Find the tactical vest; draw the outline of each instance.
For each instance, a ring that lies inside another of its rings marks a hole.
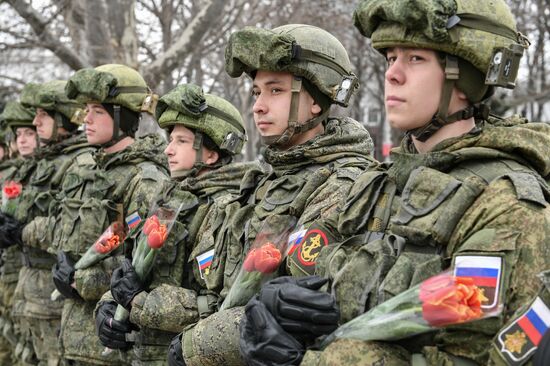
[[[116,174],[109,173],[96,169],[92,154],[88,154],[77,158],[78,169],[71,171],[68,175],[63,186],[64,192],[73,192],[72,197],[63,199],[56,213],[56,221],[53,232],[53,241],[50,251],[54,253],[61,250],[71,253],[76,258],[85,253],[89,246],[95,242],[109,225],[115,221],[123,221],[128,212],[124,212],[123,201],[130,188],[130,182],[138,175],[157,180],[158,176],[158,171],[152,162],[143,162],[135,165],[131,164],[124,165],[124,169],[117,169]]]
[[[46,158],[39,160],[33,173],[21,196],[15,217],[22,222],[28,223],[35,219],[47,223],[46,227],[42,227],[40,232],[29,233],[28,229],[23,235],[24,246],[22,250],[22,258],[24,266],[50,270],[52,266],[56,262],[54,257],[47,253],[51,246],[53,237],[50,230],[50,209],[54,210],[60,190],[66,174],[73,163],[81,157],[91,153],[95,148],[84,145],[76,145],[63,150],[52,159]]]
[[[362,195],[351,196],[340,219],[347,225],[362,228],[365,232],[321,251],[322,260],[317,273],[330,276],[332,280],[332,290],[339,299],[346,299],[340,306],[343,321],[349,320],[448,267],[450,258],[445,258],[444,252],[457,225],[465,213],[491,182],[498,179],[508,179],[514,187],[518,200],[545,206],[550,194],[544,180],[533,170],[513,160],[500,160],[489,159],[463,162],[447,173],[423,166],[412,171],[401,193],[397,194],[395,184],[382,172],[368,172],[361,179],[366,191],[370,189],[366,202],[361,202],[363,210],[361,215],[345,213]]]
[[[254,188],[253,193],[249,195],[247,204],[241,206],[237,203],[231,205],[226,210],[227,220],[220,229],[223,237],[218,243],[207,282],[218,285],[223,284],[222,297],[224,297],[236,278],[244,255],[249,249],[266,218],[272,216],[291,216],[295,218],[297,228],[303,224],[309,224],[319,217],[321,207],[312,207],[311,202],[315,192],[326,183],[331,176],[347,181],[351,184],[365,168],[366,163],[364,158],[344,157],[325,164],[312,164],[286,170],[282,175],[274,172],[265,175]],[[291,272],[292,264],[288,264]]]

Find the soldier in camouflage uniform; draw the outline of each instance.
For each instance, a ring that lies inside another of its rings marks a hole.
[[[243,198],[227,217],[216,234],[218,243],[208,273],[204,274],[206,284],[224,296],[238,274],[241,261],[265,219],[289,216],[296,218],[299,231],[303,231],[316,219],[326,216],[338,209],[356,177],[373,163],[371,156],[372,142],[368,133],[359,123],[349,118],[332,118],[328,116],[332,104],[346,106],[357,85],[346,50],[338,40],[326,31],[309,25],[287,25],[271,30],[248,27],[231,35],[226,51],[226,71],[233,77],[239,77],[244,72],[253,78],[253,95],[256,100],[253,107],[255,123],[266,146],[263,156],[271,169],[256,179],[244,178],[241,186]],[[243,363],[238,352],[238,325],[243,313],[242,306],[218,312],[190,327],[172,344],[169,359],[172,364],[203,365],[223,364],[232,365]],[[287,267],[280,270],[298,276],[309,273],[314,268],[316,255],[324,244],[324,239],[314,244],[321,236],[308,239],[288,258]],[[193,253],[195,267],[201,255],[208,253],[209,247]]]
[[[46,227],[38,225],[39,231],[35,230],[36,224],[48,216],[50,205],[55,206],[56,196],[59,191],[66,170],[79,155],[90,149],[81,135],[77,135],[82,110],[81,105],[65,96],[64,91],[65,81],[53,81],[40,84],[26,84],[21,95],[21,102],[24,106],[36,108],[33,122],[40,141],[40,145],[34,155],[35,165],[20,196],[15,217],[24,226],[20,239],[23,244],[23,266],[20,271],[13,301],[13,316],[17,318],[23,336],[28,336],[40,364],[57,364],[59,360],[57,342],[62,302],[51,302],[48,294],[53,290],[50,269],[56,258],[47,252],[52,240],[43,235]],[[22,349],[28,349],[31,345],[23,344]],[[27,174],[20,171],[19,174]]]
[[[167,178],[166,159],[162,152],[166,146],[164,140],[155,134],[138,138],[134,136],[138,128],[142,112],[153,113],[157,99],[138,72],[124,65],[108,64],[92,69],[82,69],[75,73],[68,82],[65,91],[68,96],[86,104],[86,137],[89,143],[102,146],[97,152],[82,157],[68,173],[63,185],[63,191],[72,193],[62,200],[55,215],[54,222],[52,252],[57,253],[57,262],[53,269],[53,277],[56,288],[66,297],[62,313],[62,324],[59,338],[63,359],[70,364],[118,364],[126,363],[126,353],[115,352],[102,357],[103,348],[95,332],[93,312],[97,302],[108,289],[112,270],[118,266],[122,257],[121,249],[93,266],[75,271],[74,264],[97,239],[110,224],[136,213],[143,217],[146,213],[162,182]]]
[[[341,233],[352,237],[344,242],[326,247],[320,256],[317,272],[330,278],[330,287],[340,307],[341,321],[345,322],[444,269],[458,271],[462,268],[489,271],[496,281],[486,283],[483,309],[491,309],[500,303],[504,307],[500,316],[459,326],[449,326],[438,331],[397,342],[334,341],[323,352],[307,351],[301,365],[408,365],[446,365],[505,364],[512,357],[525,361],[534,348],[519,329],[507,326],[523,304],[531,304],[536,297],[542,309],[548,309],[548,292],[536,277],[550,266],[549,191],[544,179],[550,172],[550,128],[547,124],[529,123],[521,117],[501,118],[489,116],[482,102],[498,86],[513,87],[520,57],[527,41],[517,31],[510,11],[504,1],[424,1],[364,0],[354,14],[357,27],[388,60],[385,78],[385,105],[389,123],[407,134],[400,147],[392,151],[393,164],[389,168],[364,173],[352,188],[344,209],[334,222]],[[304,352],[294,334],[315,321],[323,304],[316,307],[283,299],[266,311],[250,302],[242,331],[241,350],[251,365],[298,364]]]
[[[214,207],[223,206],[238,196],[242,175],[259,170],[258,163],[231,163],[233,156],[241,151],[246,138],[242,117],[234,106],[220,97],[203,93],[199,86],[189,84],[180,86],[163,96],[159,101],[156,114],[160,126],[170,134],[170,142],[165,152],[168,158],[172,180],[163,184],[162,195],[157,198],[158,205],[182,206],[176,225],[160,251],[148,285],[139,280],[129,260],[113,273],[111,281],[111,293],[116,302],[105,296],[105,301],[97,311],[96,320],[99,336],[103,344],[112,348],[126,348],[132,345],[125,340],[124,332],[118,332],[109,326],[111,314],[117,302],[130,310],[130,322],[140,327],[133,344],[132,365],[165,365],[167,348],[173,338],[186,326],[211,313],[217,302],[217,294],[207,289],[199,273],[194,275],[190,272],[189,253],[195,253],[194,243],[200,242],[210,226],[220,219]]]
[[[0,165],[0,185],[8,181],[14,181],[25,185],[35,164],[31,157],[38,144],[38,138],[35,127],[33,126],[34,110],[23,107],[19,102],[13,101],[7,103],[1,117],[2,127],[6,129],[6,135],[15,136],[16,143],[19,151],[19,157],[6,159]],[[11,314],[13,305],[13,296],[17,282],[19,271],[21,267],[21,253],[20,246],[3,240],[11,236],[2,235],[1,247],[10,246],[1,250],[0,283],[0,364],[16,364],[15,349],[19,341],[18,325],[14,324]],[[7,146],[12,142],[7,138]],[[4,229],[0,228],[3,234]],[[27,353],[32,353],[28,349]]]

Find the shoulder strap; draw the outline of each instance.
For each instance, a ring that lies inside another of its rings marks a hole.
[[[550,190],[547,184],[544,180],[537,172],[525,165],[510,159],[493,160],[484,159],[480,160],[470,160],[459,165],[448,174],[462,181],[467,177],[473,175],[481,178],[489,185],[492,181],[502,178],[508,178],[514,186],[519,200],[528,201],[545,206],[550,202]]]

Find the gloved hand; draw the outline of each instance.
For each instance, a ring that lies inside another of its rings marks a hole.
[[[110,301],[104,303],[98,308],[96,316],[96,328],[100,341],[103,345],[112,349],[120,349],[125,350],[131,347],[134,343],[126,340],[126,335],[132,331],[132,328],[128,320],[124,321],[113,320],[117,305],[115,302]]]
[[[329,334],[337,328],[340,313],[333,295],[317,290],[328,281],[318,276],[310,276],[299,278],[285,276],[277,278],[264,284],[259,294],[259,299],[266,307],[283,329],[304,344],[312,341],[319,336]]]
[[[183,358],[182,346],[181,339],[182,334],[180,334],[173,338],[169,347],[168,356],[168,366],[187,366]]]
[[[74,264],[73,260],[63,251],[58,251],[57,256],[57,262],[52,268],[52,274],[54,283],[57,289],[61,294],[67,298],[81,299],[81,298],[78,292],[75,288],[71,286],[73,284],[75,271]]]
[[[550,331],[546,331],[545,335],[542,338],[534,355],[533,360],[533,366],[543,366],[550,365]]]
[[[263,303],[258,300],[256,296],[249,301],[245,308],[245,315],[242,320],[240,326],[240,353],[248,366],[268,366],[291,365],[299,365],[305,352],[303,346],[291,335],[284,331]]]
[[[22,245],[22,241],[21,234],[22,236],[23,225],[16,219],[10,215],[6,213],[0,211],[0,248],[7,248],[14,245]]]
[[[126,258],[122,263],[120,267],[116,268],[112,273],[110,287],[112,295],[116,302],[129,311],[131,307],[131,302],[136,295],[144,290],[144,286],[131,263],[129,259]]]

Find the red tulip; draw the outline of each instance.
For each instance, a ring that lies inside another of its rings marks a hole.
[[[243,267],[245,271],[250,272],[252,272],[256,270],[255,266],[255,262],[256,254],[259,252],[255,249],[252,249],[248,254],[245,259],[243,263]]]
[[[158,249],[162,247],[166,239],[168,234],[167,232],[166,225],[162,224],[155,228],[152,228],[147,236],[147,242],[150,248],[154,249]]]
[[[18,197],[20,194],[22,189],[22,185],[21,184],[14,181],[7,181],[9,182],[5,182],[3,189],[4,194],[8,199],[12,199]]]
[[[441,275],[432,278],[423,282],[420,287],[419,297],[422,302],[422,314],[424,319],[432,326],[440,326],[460,323],[478,318],[482,316],[481,304],[485,299],[480,289],[474,285],[472,278],[466,277],[455,277],[447,275]]]
[[[152,229],[157,228],[157,230],[160,225],[160,223],[158,217],[155,215],[154,215],[149,218],[146,221],[144,225],[142,230],[145,235],[149,235]]]
[[[99,240],[95,243],[95,248],[97,252],[101,254],[105,254],[110,252],[118,247],[120,243],[120,239],[118,235],[117,236],[116,234],[109,237],[103,238]]]
[[[259,248],[257,253],[254,259],[254,265],[256,270],[262,273],[267,274],[274,272],[278,267],[281,261],[282,257],[281,253],[272,243],[268,242],[268,243]]]

